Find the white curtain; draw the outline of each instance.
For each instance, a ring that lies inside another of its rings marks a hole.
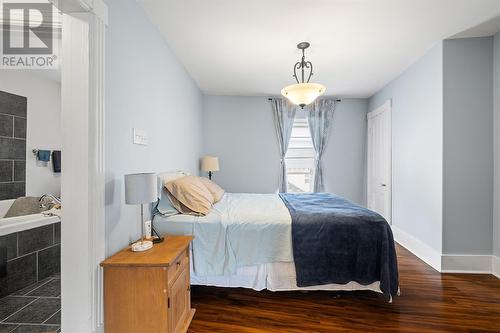
[[[308,106],[307,115],[313,144],[315,151],[315,162],[314,185],[313,192],[325,192],[322,162],[322,157],[328,143],[331,131],[336,103],[334,99],[320,99]]]
[[[275,126],[280,152],[280,164],[281,162],[279,181],[279,193],[287,193],[287,178],[285,157],[287,152],[292,130],[297,107],[289,102],[285,99],[273,99],[272,102]]]

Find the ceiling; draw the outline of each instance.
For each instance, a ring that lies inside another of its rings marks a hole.
[[[311,81],[326,84],[327,94],[344,97],[369,97],[406,69],[439,41],[475,27],[500,15],[500,0],[252,0],[138,0],[179,59],[204,93],[219,95],[278,95],[283,86],[293,83],[292,73],[293,65],[301,56],[295,45],[301,41],[309,41],[311,45],[306,54],[307,59],[313,62],[315,73]],[[484,34],[484,27],[480,31]]]
[[[463,38],[484,37],[491,36],[500,31],[500,16],[497,16],[481,23],[457,34],[451,37],[455,39],[458,38]]]

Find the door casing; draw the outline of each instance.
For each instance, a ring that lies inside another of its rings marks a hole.
[[[368,125],[367,128],[367,139],[368,143],[367,152],[367,207],[382,214],[391,225],[392,223],[392,201],[393,181],[392,172],[393,168],[392,143],[392,114],[391,101],[387,100],[384,104],[373,111],[367,114]],[[377,178],[374,171],[377,166],[373,158],[373,154],[377,154],[380,159],[380,154],[384,155],[385,161],[380,161],[384,167],[379,176],[382,176]],[[375,142],[372,133],[377,125],[377,121],[380,121],[384,128],[381,134],[383,136],[382,140]],[[383,209],[376,203],[379,195],[384,195]],[[385,146],[376,146],[380,144]]]

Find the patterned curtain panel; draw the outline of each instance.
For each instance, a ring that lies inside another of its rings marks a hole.
[[[287,178],[285,157],[287,152],[292,130],[297,107],[289,102],[285,99],[273,99],[272,102],[275,126],[276,130],[280,153],[280,164],[281,162],[279,181],[279,193],[287,193]]]
[[[308,106],[308,112],[307,112],[310,131],[315,151],[315,157],[314,192],[325,192],[323,174],[322,157],[328,143],[332,126],[336,103],[335,99],[318,99],[312,104]]]

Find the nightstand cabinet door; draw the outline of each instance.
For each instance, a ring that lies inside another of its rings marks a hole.
[[[167,299],[166,270],[161,267],[107,267],[104,271],[104,295],[105,333],[137,333],[144,332],[167,333],[169,329],[169,323]]]
[[[171,325],[170,328],[170,332],[175,333],[184,331],[184,326],[185,328],[190,305],[189,296],[189,276],[186,265],[180,274],[179,274],[177,278],[170,286],[169,294],[170,296],[170,301],[169,316]]]

